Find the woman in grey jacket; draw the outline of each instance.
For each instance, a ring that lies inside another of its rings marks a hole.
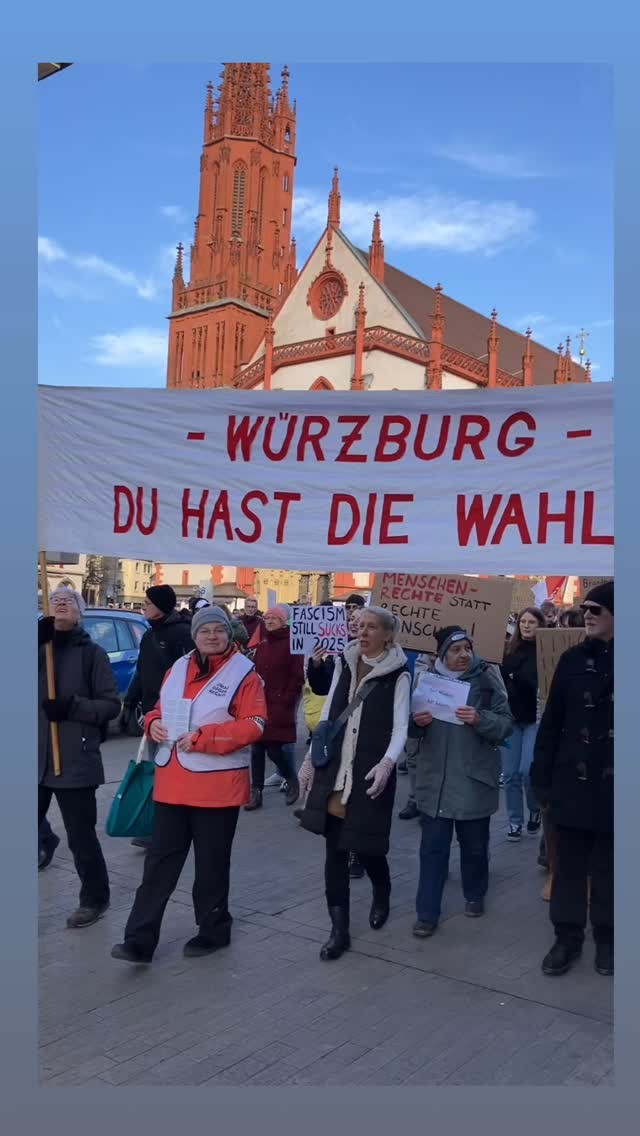
[[[460,725],[433,719],[430,713],[414,713],[410,732],[419,739],[416,761],[416,800],[422,828],[419,883],[416,901],[417,920],[412,933],[425,939],[435,933],[440,919],[442,895],[448,872],[451,843],[454,827],[459,844],[463,892],[466,902],[465,915],[482,916],[488,884],[488,852],[490,817],[499,807],[500,746],[512,731],[513,722],[504,685],[498,672],[475,655],[470,637],[461,627],[451,626],[437,632],[438,656],[432,669],[440,676],[469,683],[470,687],[467,703],[454,712]]]

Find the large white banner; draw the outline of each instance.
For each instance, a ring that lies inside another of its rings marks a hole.
[[[64,547],[88,553],[179,563],[209,563],[319,570],[382,571],[402,566],[402,570],[491,574],[613,574],[613,480],[612,383],[587,385],[448,392],[273,392],[60,388],[40,387],[39,545],[43,549]]]

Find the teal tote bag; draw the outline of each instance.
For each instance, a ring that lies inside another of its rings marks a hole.
[[[145,758],[147,750],[147,739],[143,736],[135,760],[131,760],[113,801],[106,821],[106,831],[108,836],[142,839],[149,839],[152,833],[154,812],[153,789],[155,767],[154,762]]]

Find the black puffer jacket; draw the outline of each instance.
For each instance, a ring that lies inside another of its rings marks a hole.
[[[124,699],[128,706],[134,707],[141,701],[143,713],[147,713],[155,707],[158,701],[163,680],[167,672],[179,658],[193,650],[194,646],[191,636],[191,624],[175,611],[160,620],[154,621],[142,637],[136,669]]]
[[[40,647],[38,657],[38,747],[39,783],[48,787],[62,789],[95,787],[104,782],[100,745],[103,729],[110,720],[117,717],[121,709],[117,686],[107,654],[80,626],[71,631],[55,633],[53,643],[55,686],[56,698],[72,700],[68,720],[58,723],[61,764],[61,776],[54,775],[49,721],[42,709],[42,701],[48,697],[46,674],[45,647]]]
[[[568,650],[561,656],[552,681],[549,695],[536,738],[534,759],[530,771],[531,784],[541,804],[549,803],[552,820],[558,825],[608,833],[613,830],[614,714],[613,690],[614,678],[614,645],[587,638],[579,645]]]
[[[535,640],[524,641],[512,652],[506,654],[500,669],[507,692],[511,713],[517,725],[526,725],[535,723],[537,714],[537,694],[538,686],[536,645]]]

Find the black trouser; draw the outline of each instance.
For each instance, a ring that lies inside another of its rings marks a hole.
[[[283,743],[271,742],[267,743],[261,742],[253,745],[251,752],[251,773],[252,789],[264,790],[266,756],[270,759],[276,767],[281,776],[286,780],[291,780],[297,777],[293,755],[287,752]]]
[[[591,880],[589,911],[595,942],[613,942],[613,890],[614,868],[613,835],[558,826],[556,830],[557,846],[550,907],[550,917],[559,940],[579,944],[583,942],[587,919],[588,898],[587,881]]]
[[[54,833],[45,815],[45,817],[39,823],[38,838],[39,850],[48,850],[54,840]]]
[[[40,785],[38,789],[38,824],[40,829],[54,795],[59,807],[67,836],[68,846],[73,856],[75,867],[81,883],[79,902],[82,907],[101,907],[108,903],[110,896],[108,872],[100,844],[96,834],[97,812],[95,787],[55,789]]]
[[[325,888],[328,907],[349,907],[349,851],[344,851],[338,847],[344,823],[342,819],[328,813],[326,831]],[[386,856],[369,856],[358,853],[358,858],[375,888],[389,893],[391,887],[389,869]]]
[[[177,885],[192,843],[194,848],[195,872],[192,894],[196,922],[201,935],[212,943],[220,946],[229,943],[232,920],[228,907],[231,851],[239,813],[239,807],[211,808],[171,805],[156,802],[152,838],[146,855],[142,882],[138,889],[125,931],[125,942],[134,944],[143,954],[151,957],[157,946],[165,908]]]

